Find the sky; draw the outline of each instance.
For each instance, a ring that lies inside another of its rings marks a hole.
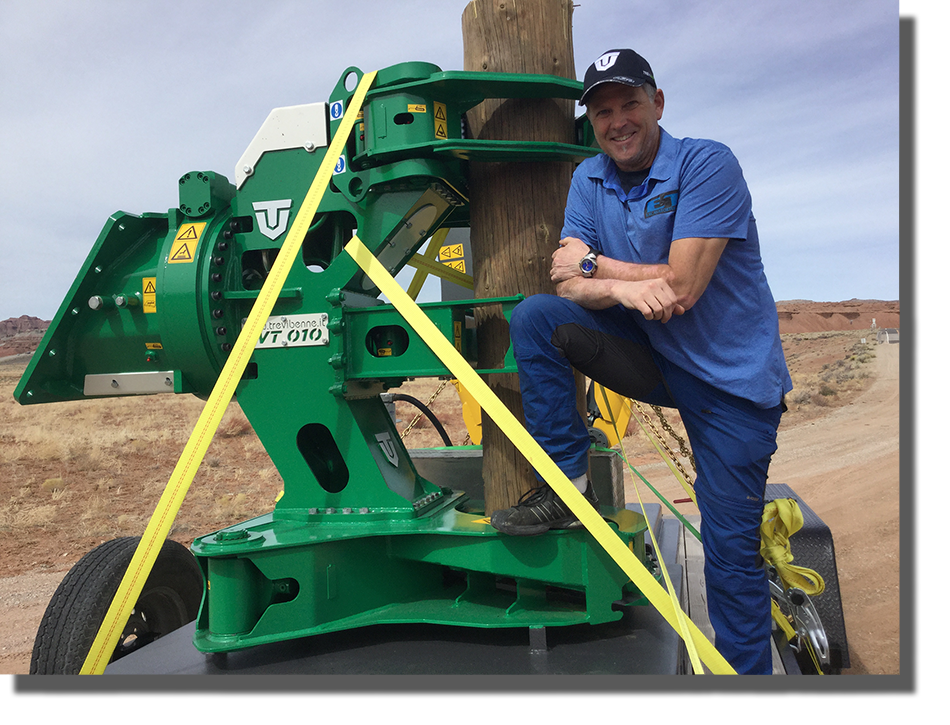
[[[4,0],[0,5],[0,238],[4,274],[0,286],[0,320],[25,314],[51,320],[108,217],[115,212],[163,212],[177,204],[177,179],[190,170],[212,170],[234,180],[234,165],[272,108],[324,101],[347,66],[368,71],[411,60],[431,61],[445,70],[463,70],[461,19],[467,0],[342,3],[336,1],[104,0]],[[767,274],[776,300],[899,299],[898,180],[898,5],[894,0],[828,1],[726,0],[649,3],[649,19],[638,20],[638,3],[627,0],[581,0],[573,15],[573,38],[577,76],[606,49],[631,46],[649,60],[667,99],[662,125],[673,135],[712,138],[729,145],[738,157],[751,191]],[[420,299],[439,294],[434,279]]]

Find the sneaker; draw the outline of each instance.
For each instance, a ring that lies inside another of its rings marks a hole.
[[[581,528],[582,524],[549,485],[545,484],[524,494],[517,505],[508,509],[495,511],[490,518],[491,525],[500,532],[515,536],[528,536],[541,534],[551,529],[570,529]],[[592,485],[588,480],[587,491],[583,494],[586,500],[598,511],[599,503]]]

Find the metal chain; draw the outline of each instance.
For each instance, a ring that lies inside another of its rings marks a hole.
[[[679,450],[682,455],[689,459],[693,471],[695,472],[696,468],[694,457],[684,438],[677,434],[673,429],[659,406],[653,405],[653,409],[659,418],[662,426],[669,435],[679,443]]]
[[[400,436],[401,439],[404,439],[423,415],[423,411],[419,411],[410,423],[403,431]],[[431,404],[439,395],[448,383],[448,380],[444,380],[441,384],[429,399],[425,405],[428,408]]]
[[[693,485],[691,476],[686,472],[677,456],[657,429],[653,421],[646,413],[638,401],[631,400],[652,431],[656,440],[661,444],[666,451],[670,459],[690,486]],[[661,421],[661,425],[668,434],[679,442],[681,453],[689,459],[695,473],[695,462],[692,454],[682,437],[675,433],[659,407],[654,405],[652,408]]]

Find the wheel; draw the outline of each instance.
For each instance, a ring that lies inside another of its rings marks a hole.
[[[84,662],[139,542],[139,537],[123,537],[106,542],[83,556],[67,574],[55,592],[42,619],[35,639],[29,674],[78,674]],[[165,541],[110,660],[115,661],[196,619],[204,588],[204,579],[196,560],[188,549],[174,541]]]

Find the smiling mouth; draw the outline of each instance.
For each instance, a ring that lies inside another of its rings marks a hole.
[[[632,132],[622,136],[613,137],[613,141],[616,143],[623,143],[627,141],[632,138],[634,134]]]

